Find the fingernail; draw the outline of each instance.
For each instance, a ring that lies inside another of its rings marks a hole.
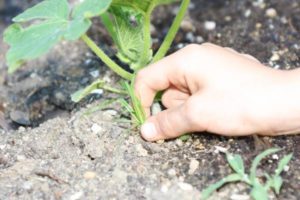
[[[157,132],[157,131],[154,124],[152,123],[148,123],[150,122],[146,123],[143,126],[142,124],[141,131],[141,132],[143,136],[146,140],[152,140],[156,138]]]

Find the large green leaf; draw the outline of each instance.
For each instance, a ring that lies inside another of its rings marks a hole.
[[[144,65],[148,64],[152,57],[152,53],[151,46],[147,47],[148,50],[146,55],[143,54],[145,49],[145,42],[143,32],[144,34],[144,28],[145,18],[140,12],[130,8],[126,8],[122,7],[113,6],[109,9],[113,19],[103,16],[102,18],[104,23],[106,27],[113,39],[118,48],[118,52],[117,56],[121,61],[130,65],[131,69],[135,70],[136,69]],[[134,22],[131,22],[133,18]]]
[[[23,22],[35,19],[63,19],[67,20],[69,12],[69,9],[67,0],[46,0],[42,2],[31,8],[30,8],[24,12],[13,19],[14,22]]]
[[[6,56],[8,67],[9,65],[9,72],[13,72],[18,69],[23,62],[36,58],[46,53],[58,42],[62,39],[71,40],[76,40],[86,32],[92,24],[90,18],[101,14],[107,10],[113,0],[86,0],[75,6],[74,11],[70,11],[67,0],[45,0],[14,18],[15,24],[11,25],[4,33],[4,41],[9,44],[10,48]],[[23,27],[21,23],[30,21],[35,19],[40,20],[28,27]]]
[[[75,7],[73,12],[72,13],[72,17],[75,18],[91,18],[99,15],[105,12],[109,7],[112,1],[113,0],[86,0],[82,2],[82,3]]]
[[[181,0],[113,0],[112,4],[114,5],[121,6],[125,6],[134,8],[135,10],[139,10],[145,13],[159,5],[166,4],[168,4],[180,1]]]

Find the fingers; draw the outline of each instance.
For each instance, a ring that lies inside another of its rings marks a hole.
[[[141,130],[142,136],[145,140],[150,141],[155,141],[163,139],[168,139],[175,138],[183,134],[192,132],[197,131],[202,131],[192,122],[195,120],[191,120],[193,116],[191,116],[192,112],[186,110],[185,103],[175,108],[171,108],[159,113],[155,116],[150,117],[147,121],[142,127]]]
[[[176,53],[167,57],[162,60],[147,67],[139,72],[135,80],[135,90],[137,95],[141,101],[142,105],[147,113],[148,117],[150,113],[150,107],[157,92],[162,91],[168,88],[173,84],[177,84],[176,81],[180,79],[184,76],[182,70],[180,70],[177,53]]]
[[[171,88],[167,90],[166,90],[163,95],[162,98],[162,102],[165,107],[168,108],[176,107],[184,103],[190,96],[190,94],[186,93],[181,91],[176,88]]]

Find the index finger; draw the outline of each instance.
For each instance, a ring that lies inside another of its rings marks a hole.
[[[136,94],[140,100],[148,118],[150,115],[150,108],[157,92],[162,91],[168,88],[172,85],[177,85],[183,74],[182,70],[180,70],[180,65],[177,56],[177,52],[149,66],[138,72],[135,81],[135,90]]]

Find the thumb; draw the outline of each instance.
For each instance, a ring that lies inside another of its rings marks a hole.
[[[155,116],[151,116],[141,128],[141,133],[143,138],[148,141],[155,141],[165,139],[169,139],[178,137],[181,135],[198,130],[193,122],[192,112],[186,108],[185,104],[181,104],[180,106],[168,109],[159,113]]]

